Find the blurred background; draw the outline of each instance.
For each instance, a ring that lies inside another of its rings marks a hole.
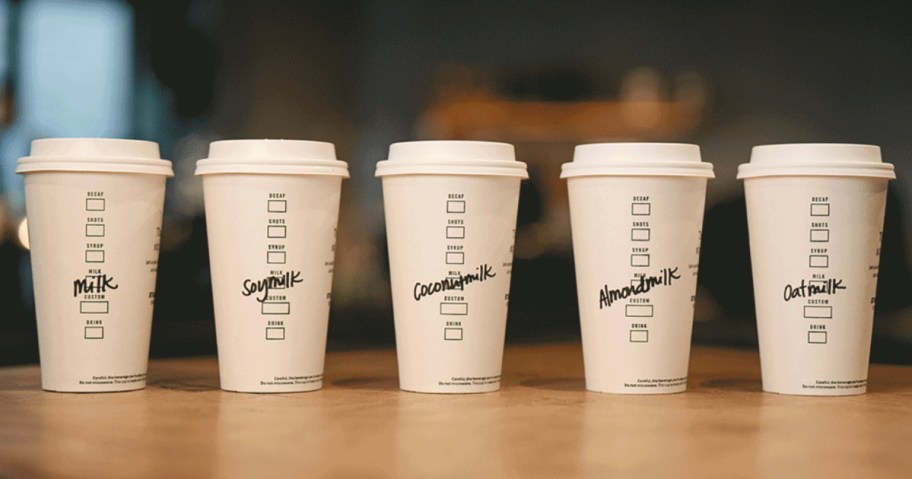
[[[738,164],[748,161],[752,144],[791,142],[851,142],[877,144],[898,172],[889,194],[875,321],[874,361],[912,364],[912,284],[908,264],[912,155],[912,2],[679,2],[655,0],[589,1],[467,1],[119,0],[0,0],[0,360],[0,364],[37,363],[38,355],[22,179],[13,172],[18,158],[27,154],[30,140],[46,137],[122,137],[157,141],[177,172],[167,189],[151,353],[157,357],[216,353],[201,181],[191,173],[211,141],[229,138],[276,138],[321,140],[336,143],[339,158],[349,162],[353,177],[344,183],[329,334],[331,350],[394,345],[380,182],[372,174],[392,142],[417,139],[472,139],[515,143],[518,159],[528,163],[532,178],[522,188],[507,336],[509,342],[577,340],[579,331],[566,187],[558,177],[561,163],[571,160],[574,144],[599,141],[664,141],[697,143],[717,174],[708,191],[694,337],[696,342],[752,348],[756,340],[742,184],[734,179]]]

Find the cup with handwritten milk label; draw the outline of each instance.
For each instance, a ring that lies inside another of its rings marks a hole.
[[[882,230],[888,181],[895,178],[893,165],[882,163],[879,146],[836,144],[783,144],[753,147],[750,163],[739,166],[738,178],[744,180],[747,209],[763,387],[764,391],[786,394],[839,396],[865,393],[866,388]]]
[[[230,391],[267,393],[312,391],[322,387],[331,287],[342,178],[349,178],[347,164],[336,159],[334,144],[321,142],[282,140],[229,140],[210,143],[209,158],[198,161],[196,174],[203,176],[203,183],[216,327],[221,388]]]
[[[701,161],[699,147],[695,145],[664,143],[603,143],[576,146],[573,162],[563,164],[561,177],[567,179],[579,304],[586,384],[588,390],[600,392],[636,394],[659,394],[685,391],[686,387],[702,225],[707,180],[713,177],[712,165]]]
[[[19,159],[17,173],[24,175],[29,238],[35,293],[42,385],[45,390],[67,392],[99,392],[131,390],[145,388],[166,177],[173,176],[171,162],[160,159],[158,144],[152,142],[116,139],[61,139],[38,139],[32,143],[30,156]]]
[[[376,175],[382,178],[391,275],[400,387],[407,391],[434,393],[473,393],[499,390],[520,181],[528,177],[525,164],[516,161],[513,146],[501,143],[470,141],[417,141],[392,144],[388,160],[378,162]]]

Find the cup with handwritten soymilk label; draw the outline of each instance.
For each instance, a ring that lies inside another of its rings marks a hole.
[[[229,140],[210,143],[209,158],[198,161],[196,174],[203,176],[203,184],[215,315],[221,388],[230,391],[267,393],[312,391],[322,387],[331,288],[342,179],[349,177],[347,164],[336,159],[334,144],[321,142],[282,140]]]
[[[434,393],[473,393],[499,390],[520,181],[528,177],[525,164],[515,160],[514,148],[510,144],[473,141],[417,141],[391,144],[388,160],[378,162],[376,175],[382,178],[391,276],[400,388],[407,391]]]
[[[173,176],[171,162],[160,159],[158,144],[152,142],[120,139],[61,139],[36,140],[32,142],[30,156],[19,159],[17,173],[24,175],[29,238],[35,293],[42,386],[45,390],[67,392],[100,392],[133,390],[145,387],[166,177]]]
[[[747,209],[763,387],[764,391],[786,394],[839,396],[865,393],[866,389],[880,248],[888,181],[895,178],[893,165],[882,163],[879,146],[836,144],[783,144],[753,147],[750,163],[739,166],[738,178],[744,180]]]
[[[712,165],[701,161],[699,147],[695,145],[664,143],[602,143],[576,146],[573,162],[563,164],[561,177],[567,179],[580,314],[586,385],[588,390],[607,393],[654,394],[682,392],[686,389],[701,234],[707,180],[713,177]]]

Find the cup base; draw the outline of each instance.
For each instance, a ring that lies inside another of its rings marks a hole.
[[[219,388],[223,391],[235,393],[260,394],[272,394],[295,393],[301,393],[322,390],[323,386],[322,382],[293,387],[273,388],[247,388],[221,387]]]
[[[813,390],[785,391],[776,391],[763,388],[764,393],[781,395],[786,396],[799,396],[822,397],[837,397],[854,396],[866,394],[866,388],[847,390],[827,390],[823,391]]]
[[[678,394],[686,392],[686,386],[678,388],[668,388],[659,390],[653,389],[625,389],[621,390],[607,389],[598,389],[586,386],[586,391],[602,394],[629,395],[661,395]]]
[[[78,394],[85,393],[89,394],[98,393],[115,393],[136,391],[141,390],[146,388],[146,382],[128,385],[119,385],[115,388],[106,388],[95,386],[91,389],[87,389],[87,386],[78,387],[55,387],[42,385],[42,390],[55,393],[74,393]]]
[[[461,387],[457,389],[453,388],[428,388],[405,386],[400,385],[400,390],[411,393],[444,395],[473,394],[480,394],[500,391],[500,384],[469,388]]]

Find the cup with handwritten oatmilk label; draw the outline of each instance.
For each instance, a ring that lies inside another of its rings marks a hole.
[[[712,165],[701,161],[699,147],[695,145],[664,143],[601,143],[576,146],[573,162],[563,164],[561,177],[567,179],[579,303],[586,384],[588,390],[600,392],[636,394],[676,393],[686,389],[703,213],[707,180],[713,178]]]
[[[229,140],[210,143],[209,158],[198,161],[196,174],[203,177],[204,194],[214,303],[221,388],[230,391],[265,393],[311,391],[322,387],[331,288],[342,179],[349,177],[346,163],[336,159],[334,144],[329,143],[287,140]]]
[[[100,392],[133,390],[145,388],[166,177],[173,176],[171,163],[160,158],[158,145],[153,142],[117,139],[83,139],[62,138],[37,140],[32,143],[30,155],[19,160],[17,173],[24,175],[30,249],[35,292],[42,386],[45,390],[65,392]]]
[[[400,388],[407,391],[431,393],[473,393],[499,390],[520,181],[528,177],[525,164],[516,161],[513,146],[502,143],[471,141],[417,141],[391,144],[388,160],[377,163],[377,176],[382,178],[390,264]]]
[[[895,178],[893,165],[882,163],[879,146],[839,144],[784,144],[753,147],[750,163],[739,166],[738,179],[744,179],[763,387],[764,391],[784,394],[833,396],[861,394],[866,391],[879,255],[888,181]]]

